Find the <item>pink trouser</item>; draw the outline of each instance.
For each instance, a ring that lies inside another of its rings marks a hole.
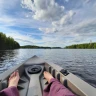
[[[77,96],[75,95],[64,86],[56,79],[54,78],[52,78],[50,84],[48,84],[48,86],[44,89],[43,94],[43,96]],[[15,87],[10,87],[5,89],[1,91],[0,92],[0,96],[19,96],[19,92],[17,88]]]
[[[77,96],[75,95],[70,91],[56,79],[54,78],[52,78],[49,85],[45,88],[43,92],[43,96]]]

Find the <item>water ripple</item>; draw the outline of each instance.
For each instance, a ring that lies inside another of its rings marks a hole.
[[[93,86],[96,87],[96,83],[95,85],[96,79],[96,50],[90,49],[86,50],[80,49],[82,50],[77,49],[73,50],[75,49],[50,49],[52,50],[48,49],[20,49],[18,50],[14,50],[0,51],[0,73],[1,73],[7,70],[12,68],[14,66],[21,63],[31,57],[35,55],[39,56],[40,57],[46,59],[44,60],[48,60],[57,64],[65,69],[69,70],[71,72],[87,82]]]

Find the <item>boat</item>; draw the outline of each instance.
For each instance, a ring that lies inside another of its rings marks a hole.
[[[43,60],[43,59],[36,56],[34,56],[32,57],[26,61],[21,64],[19,64],[13,67],[13,68],[6,71],[1,74],[0,75],[0,90],[2,90],[8,86],[8,79],[10,75],[11,74],[16,70],[18,70],[20,75],[20,79],[18,85],[18,87],[17,87],[19,91],[20,96],[42,96],[42,92],[44,88],[48,85],[48,83],[45,78],[44,79],[43,73],[45,70],[49,72],[53,75],[53,77],[57,79],[66,87],[71,91],[78,96],[96,96],[96,88],[95,88],[84,81],[78,77],[67,70],[66,70],[59,66],[55,64],[48,61]]]

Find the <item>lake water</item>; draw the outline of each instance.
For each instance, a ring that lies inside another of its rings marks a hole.
[[[64,68],[65,69],[69,70],[69,71],[78,76],[82,79],[84,80],[93,86],[96,87],[96,50],[94,49],[19,49],[17,50],[12,50],[0,51],[0,73],[1,73],[14,66],[21,63],[31,57],[35,55],[36,55],[44,59],[52,62]]]

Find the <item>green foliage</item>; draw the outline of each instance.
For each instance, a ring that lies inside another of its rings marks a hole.
[[[96,43],[87,43],[83,44],[77,44],[69,46],[67,46],[64,48],[71,49],[96,49]]]
[[[32,45],[27,45],[25,46],[21,46],[21,48],[25,48],[26,50],[26,48],[31,49],[62,49],[59,47],[45,47]]]
[[[1,32],[0,33],[0,50],[13,49],[20,48],[20,46],[18,42],[14,41],[14,39],[10,37],[6,37],[6,35]]]

